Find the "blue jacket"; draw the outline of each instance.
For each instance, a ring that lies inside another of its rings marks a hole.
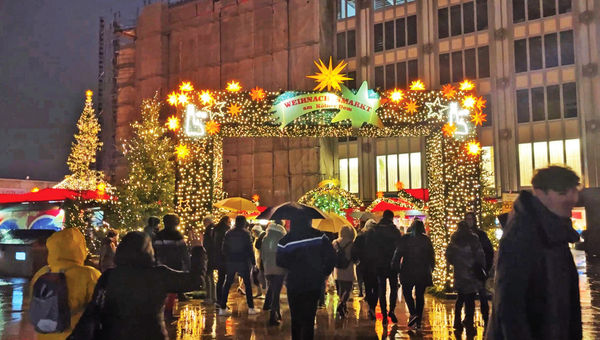
[[[236,227],[226,232],[223,241],[222,251],[226,262],[248,263],[254,265],[255,265],[254,249],[253,249],[251,235],[246,229]]]
[[[300,292],[320,290],[325,279],[333,271],[335,263],[335,252],[329,239],[321,232],[307,225],[301,227],[293,226],[290,232],[279,241],[276,257],[276,264],[280,267],[284,268],[288,270],[287,283],[286,285],[289,292],[296,293]]]

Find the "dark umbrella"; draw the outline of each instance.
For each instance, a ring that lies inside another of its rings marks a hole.
[[[277,206],[268,208],[255,218],[257,219],[276,220],[291,220],[300,218],[307,219],[325,219],[326,217],[320,210],[314,207],[294,202],[287,202]]]

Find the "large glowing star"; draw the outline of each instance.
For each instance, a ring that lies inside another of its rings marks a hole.
[[[226,90],[230,92],[237,92],[241,90],[241,87],[239,82],[235,81],[232,80],[231,82],[227,83],[227,87]]]
[[[334,89],[339,91],[341,90],[340,85],[343,81],[348,80],[352,80],[352,78],[346,77],[346,75],[340,72],[348,65],[344,61],[340,61],[340,63],[333,69],[332,62],[332,58],[330,57],[328,68],[319,58],[319,63],[314,62],[320,72],[316,73],[317,74],[306,77],[314,79],[318,84],[313,90],[321,91],[327,88],[328,92]]]
[[[185,92],[190,92],[194,90],[194,88],[191,82],[182,82],[180,86],[180,91]]]
[[[172,116],[167,119],[167,128],[172,131],[176,131],[178,130],[180,126],[179,120],[176,116]]]
[[[265,92],[262,88],[256,87],[255,88],[251,90],[250,95],[252,100],[257,101],[259,101],[265,98],[266,97],[266,93]]]
[[[407,112],[411,114],[412,114],[416,113],[419,107],[416,102],[412,101],[408,101],[410,102],[406,103],[405,107],[404,107],[406,111]]]
[[[384,126],[381,121],[376,112],[380,105],[380,97],[370,98],[369,93],[368,85],[365,80],[361,85],[356,94],[346,87],[342,85],[342,96],[339,100],[339,113],[332,118],[332,123],[339,122],[347,119],[351,119],[351,123],[354,128],[360,128],[365,123],[366,123],[380,127]]]
[[[481,147],[479,142],[472,141],[467,144],[467,150],[469,154],[474,156],[479,154],[481,151]]]
[[[423,82],[420,80],[414,80],[410,85],[410,90],[417,91],[421,91],[425,90],[425,86]]]
[[[212,96],[210,92],[211,91],[202,91],[199,97],[203,104],[210,104],[213,100]]]
[[[442,91],[445,97],[448,99],[454,98],[454,97],[456,93],[456,89],[450,84],[447,84],[442,87]]]
[[[236,116],[240,114],[241,110],[241,106],[236,104],[231,104],[228,109],[229,114],[232,116]]]
[[[188,147],[184,144],[181,144],[177,146],[175,152],[177,156],[178,159],[184,159],[188,156],[190,152]]]
[[[217,122],[211,120],[206,123],[206,131],[211,135],[217,134],[220,130],[220,124]]]
[[[456,126],[455,124],[447,123],[443,126],[442,130],[444,135],[448,137],[453,137],[456,131]]]
[[[477,125],[482,126],[483,122],[487,122],[486,115],[480,111],[477,112],[473,113],[471,117],[471,122],[473,122],[473,124],[477,126]]]

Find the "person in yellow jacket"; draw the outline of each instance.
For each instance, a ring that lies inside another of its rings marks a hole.
[[[68,228],[55,233],[47,239],[46,245],[48,250],[48,265],[43,267],[35,274],[31,282],[32,291],[35,283],[40,276],[48,272],[48,267],[53,272],[58,272],[63,269],[66,278],[68,293],[68,300],[71,313],[71,321],[70,328],[64,332],[60,333],[42,334],[37,334],[37,338],[41,340],[64,340],[70,334],[77,323],[89,301],[91,300],[96,283],[101,274],[97,269],[89,266],[84,266],[84,261],[87,255],[87,250],[84,236],[77,228]]]

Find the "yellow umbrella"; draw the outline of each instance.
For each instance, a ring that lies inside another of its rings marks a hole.
[[[325,212],[324,214],[328,217],[325,219],[313,219],[312,224],[313,228],[320,230],[320,231],[338,233],[343,226],[348,226],[352,227],[352,225],[346,218],[339,215],[335,213],[331,213]]]
[[[219,201],[214,204],[215,207],[227,210],[239,212],[240,211],[250,212],[254,212],[258,211],[256,204],[249,200],[241,197],[231,197],[226,199]]]

